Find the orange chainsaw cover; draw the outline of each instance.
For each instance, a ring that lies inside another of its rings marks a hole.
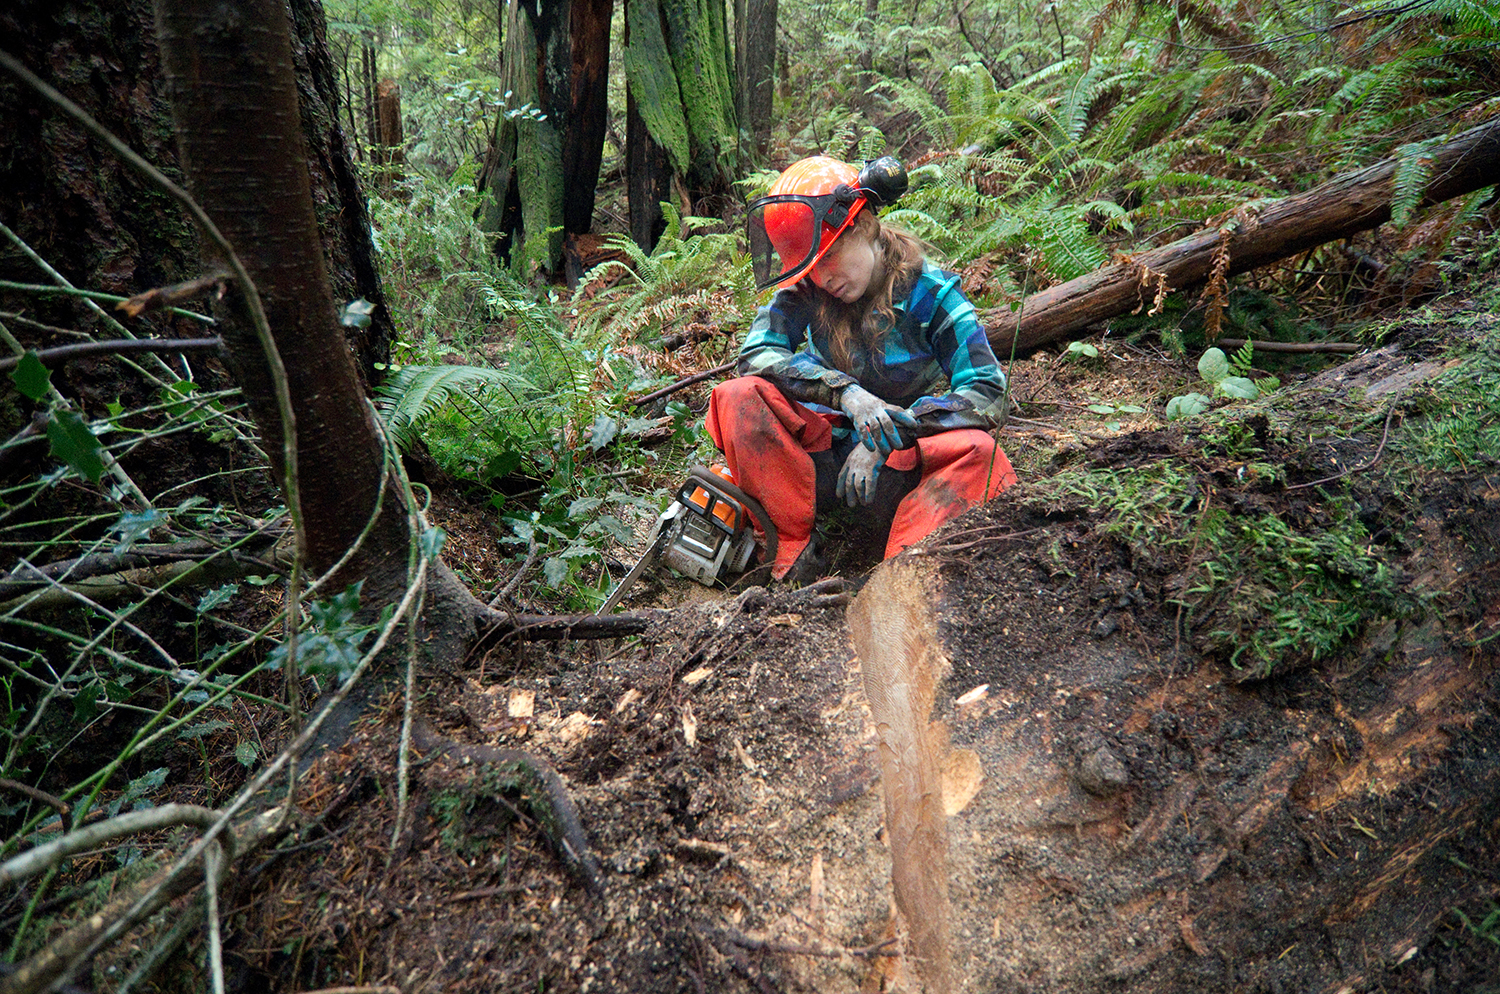
[[[839,414],[822,414],[788,399],[772,382],[752,375],[726,381],[713,389],[705,427],[725,458],[737,486],[762,503],[777,529],[780,542],[772,576],[779,579],[785,575],[811,538],[816,513],[816,472],[810,453],[831,449],[833,424],[846,420]],[[1018,480],[1006,456],[989,433],[978,429],[958,429],[920,438],[915,448],[893,451],[885,466],[894,470],[921,469],[920,483],[898,504],[884,555],[889,558],[969,508],[981,504]]]

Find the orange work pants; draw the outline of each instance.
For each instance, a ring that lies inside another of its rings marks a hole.
[[[813,454],[833,447],[832,426],[843,416],[819,413],[788,399],[773,383],[760,377],[747,375],[719,384],[712,393],[705,427],[725,458],[737,486],[762,503],[778,532],[779,546],[772,576],[782,578],[811,539],[816,514],[817,486]],[[957,429],[919,439],[916,447],[893,452],[885,465],[891,470],[921,470],[920,482],[898,503],[884,554],[888,559],[969,508],[981,504],[1018,480],[1004,452],[987,432],[977,429]]]

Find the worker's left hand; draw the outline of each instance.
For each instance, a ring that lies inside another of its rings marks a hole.
[[[874,496],[877,476],[886,459],[886,455],[876,450],[867,449],[864,445],[856,445],[849,454],[838,476],[836,487],[837,496],[844,499],[848,506],[868,505]]]

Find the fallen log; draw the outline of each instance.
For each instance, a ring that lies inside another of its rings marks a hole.
[[[1204,283],[1209,277],[1222,239],[1228,239],[1229,276],[1260,267],[1381,224],[1390,219],[1397,159],[1392,158],[1337,177],[1305,193],[1258,206],[1224,233],[1216,226],[1027,297],[1018,322],[1006,318],[987,332],[997,356],[1029,352],[1050,342],[1066,339],[1090,326],[1138,308],[1161,287],[1180,292]],[[1430,151],[1433,168],[1421,202],[1422,208],[1483,188],[1500,177],[1500,119],[1469,130]]]

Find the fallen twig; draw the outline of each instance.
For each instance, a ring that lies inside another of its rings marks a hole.
[[[189,353],[218,351],[222,341],[217,337],[188,339],[121,339],[71,344],[38,351],[34,353],[46,368],[54,368],[74,359],[93,355],[151,353]],[[0,359],[0,372],[14,368],[22,361],[23,356],[13,356]]]
[[[481,630],[481,641],[496,637],[526,640],[574,640],[613,638],[643,633],[649,625],[650,619],[638,613],[604,616],[590,614],[572,615],[540,615],[520,614],[497,610],[475,600],[475,619]]]
[[[1290,343],[1271,341],[1249,340],[1254,352],[1293,353],[1354,354],[1366,347],[1357,343],[1331,342],[1301,343]],[[1227,350],[1235,350],[1243,347],[1247,343],[1245,339],[1223,338],[1211,343]]]
[[[535,562],[538,556],[539,543],[534,534],[530,541],[527,554],[523,562],[505,586],[496,593],[487,604],[491,608],[495,608],[504,599],[514,592],[524,575]]]
[[[56,810],[62,818],[67,818],[71,810],[69,805],[58,797],[12,779],[0,778],[0,789],[21,794],[39,802],[44,803]]]
[[[640,407],[692,385],[712,377],[726,372],[734,368],[739,363],[737,359],[732,361],[692,375],[668,386],[652,392],[632,401],[633,406]]]
[[[1388,411],[1381,440],[1376,452],[1368,462],[1356,467],[1350,467],[1332,476],[1306,483],[1289,485],[1284,489],[1293,490],[1317,486],[1338,480],[1357,472],[1362,472],[1376,465],[1381,458],[1388,439],[1391,420],[1397,407],[1393,404]]]
[[[899,952],[890,948],[898,941],[893,937],[865,947],[828,949],[797,943],[788,943],[752,938],[729,929],[724,934],[730,943],[750,951],[779,953],[837,959],[847,955],[859,958],[870,958],[878,956],[899,956]]]
[[[1040,528],[1035,528],[1018,531],[1006,531],[1000,534],[990,535],[964,542],[955,542],[951,540],[988,532],[994,532],[1010,527],[1006,525],[991,525],[957,532],[947,536],[949,540],[940,545],[911,548],[910,555],[927,555],[958,551],[980,545],[1028,536],[1044,530]]]
[[[116,305],[116,309],[124,312],[131,317],[136,317],[147,311],[167,308],[200,295],[206,290],[215,289],[222,295],[222,286],[234,278],[229,272],[217,272],[193,280],[142,292]]]
[[[124,836],[179,825],[196,825],[202,828],[210,828],[220,816],[218,812],[195,805],[181,804],[167,804],[141,811],[134,811],[73,831],[54,841],[34,848],[0,865],[0,887],[15,883],[41,872],[71,855],[94,848],[103,842]],[[235,839],[227,832],[219,836],[232,857]]]

